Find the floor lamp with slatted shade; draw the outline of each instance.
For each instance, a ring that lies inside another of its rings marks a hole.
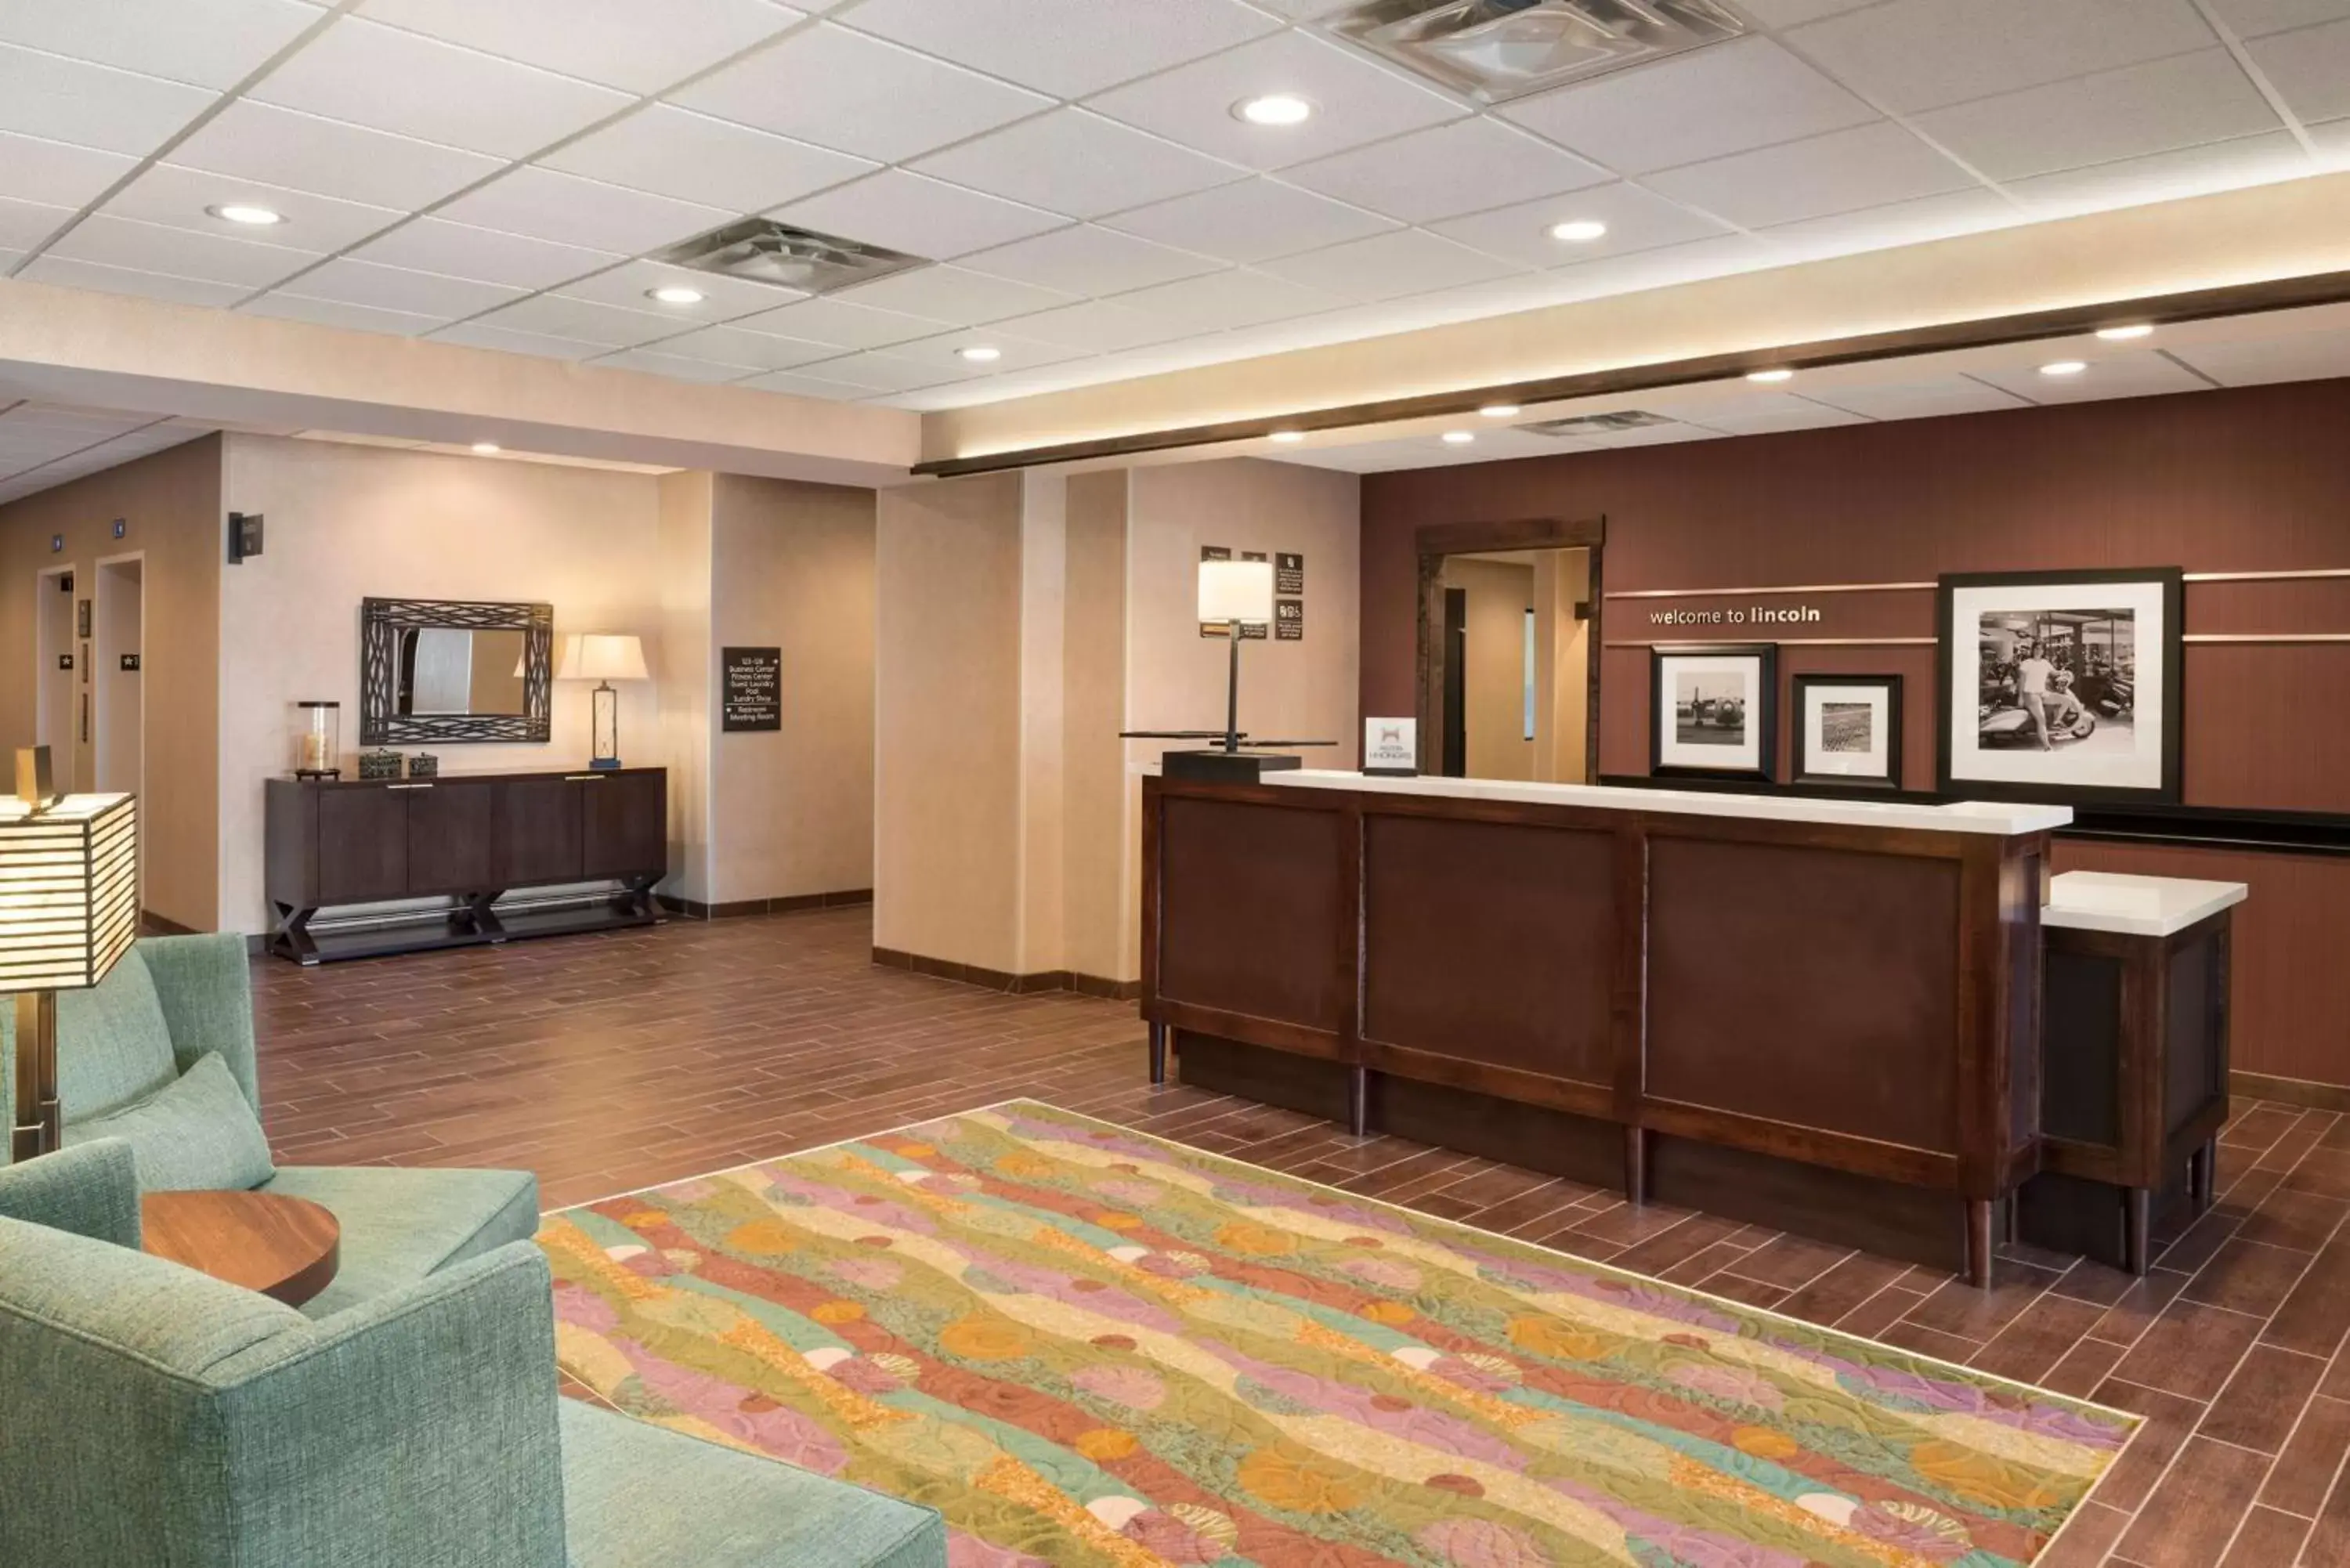
[[[129,794],[53,794],[45,747],[17,753],[17,796],[0,799],[0,992],[15,994],[15,1084],[11,1160],[19,1161],[53,1151],[60,1142],[56,1031],[56,992],[96,987],[130,946],[138,923],[136,799]]]

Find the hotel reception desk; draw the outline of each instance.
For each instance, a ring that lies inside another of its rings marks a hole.
[[[1946,806],[1297,771],[1249,785],[1144,779],[1143,1000],[1157,1080],[1171,1046],[1183,1081],[1603,1186],[1965,1272],[1988,1283],[1995,1239],[2018,1219],[2017,1193],[2042,1171],[2043,909],[2050,832],[2071,819],[2065,808],[1967,804]],[[2218,1127],[2200,1103],[2182,1113],[2206,1142]],[[2224,1019],[2219,1021],[2219,1106],[2224,1116]],[[2130,1177],[2111,1164],[2077,1168],[2114,1183]],[[2114,1187],[2116,1235],[2130,1210]]]

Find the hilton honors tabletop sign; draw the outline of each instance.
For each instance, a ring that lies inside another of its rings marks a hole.
[[[780,648],[726,647],[723,650],[723,709],[722,733],[780,732]]]

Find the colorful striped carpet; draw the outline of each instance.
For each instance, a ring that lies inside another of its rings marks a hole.
[[[540,1238],[556,1269],[559,1355],[567,1371],[627,1413],[937,1507],[951,1522],[954,1568],[1809,1568],[2007,1567],[2033,1563],[2124,1448],[2137,1419],[1118,1128],[1035,1102],[1017,1101],[557,1214]]]

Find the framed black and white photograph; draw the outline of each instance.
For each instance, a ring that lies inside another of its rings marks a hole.
[[[1793,680],[1794,738],[1794,783],[1898,790],[1902,776],[1902,679],[1897,675],[1797,674]]]
[[[1651,648],[1651,773],[1659,775],[1696,775],[1769,781],[1775,760],[1776,645],[1712,643]]]
[[[1988,798],[2048,801],[2176,803],[2179,795],[2183,583],[2179,568],[1944,576],[1939,592],[1938,784],[1943,793]]]

